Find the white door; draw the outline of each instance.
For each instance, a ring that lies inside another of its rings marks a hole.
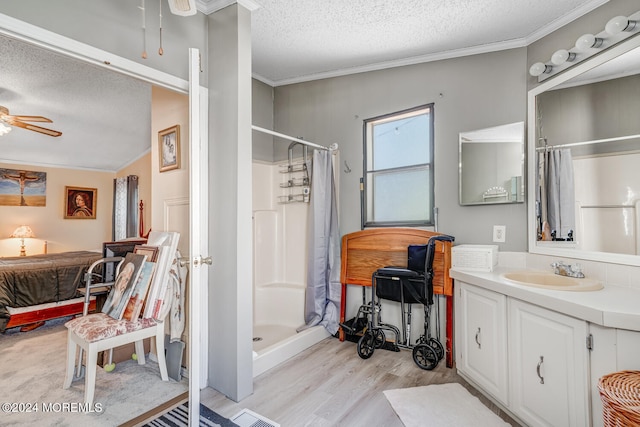
[[[189,318],[189,341],[190,345],[189,360],[189,426],[199,426],[200,391],[206,384],[207,325],[206,296],[208,276],[207,268],[210,263],[207,246],[208,242],[208,234],[207,217],[201,213],[207,211],[208,154],[206,118],[207,114],[207,91],[199,85],[200,57],[198,49],[189,49],[189,136],[190,194],[190,246],[189,275],[190,279]]]

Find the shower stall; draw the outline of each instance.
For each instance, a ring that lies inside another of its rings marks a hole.
[[[316,326],[297,332],[305,323],[304,313],[307,266],[307,226],[309,206],[309,187],[305,177],[305,169],[300,158],[278,163],[253,162],[253,293],[254,341],[253,348],[254,366],[253,375],[257,376],[329,336],[324,326]]]

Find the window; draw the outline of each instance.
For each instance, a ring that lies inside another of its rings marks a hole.
[[[433,103],[407,110],[365,120],[364,125],[364,192],[363,227],[380,226],[433,226],[433,134],[434,112]]]

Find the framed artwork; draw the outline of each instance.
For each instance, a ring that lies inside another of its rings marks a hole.
[[[134,248],[134,253],[139,254],[146,255],[147,257],[147,261],[154,262],[156,263],[159,250],[158,246],[136,245]]]
[[[97,197],[97,188],[86,188],[65,186],[65,204],[64,219],[96,219]]]
[[[0,205],[7,206],[33,206],[42,207],[46,206],[46,172],[42,172],[23,170],[0,168]]]
[[[159,145],[159,150],[160,172],[163,172],[180,168],[180,128],[178,124],[169,128],[163,130],[158,133]]]

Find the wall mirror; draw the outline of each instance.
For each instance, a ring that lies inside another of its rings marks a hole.
[[[459,205],[472,205],[518,203],[524,203],[524,183],[523,179],[524,157],[524,121],[489,128],[464,132],[459,133]]]
[[[528,204],[529,252],[640,266],[640,151],[640,37],[636,36],[606,50],[594,57],[567,70],[530,91],[528,98]]]

